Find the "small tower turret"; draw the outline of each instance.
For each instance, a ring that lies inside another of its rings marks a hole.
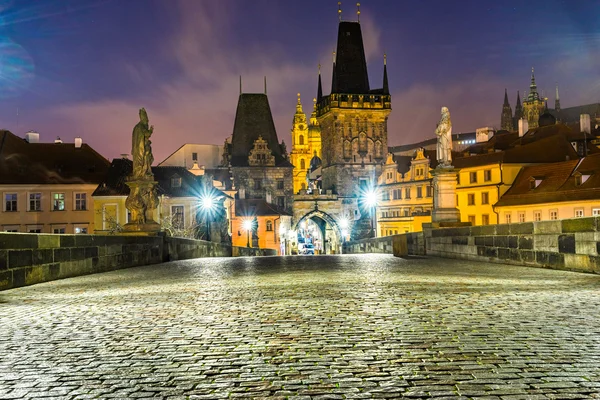
[[[503,107],[501,117],[501,129],[509,131],[513,130],[513,120],[512,109],[509,103],[508,98],[507,91],[505,88],[505,93]]]

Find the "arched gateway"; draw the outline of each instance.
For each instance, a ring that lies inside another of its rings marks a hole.
[[[322,252],[328,254],[336,253],[337,254],[341,253],[343,234],[338,222],[329,214],[323,211],[316,209],[305,214],[296,221],[293,225],[293,231],[297,232],[301,232],[308,221],[312,221],[319,229],[322,242]]]

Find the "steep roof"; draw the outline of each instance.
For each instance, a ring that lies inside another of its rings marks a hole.
[[[268,203],[262,199],[237,199],[235,202],[235,215],[239,217],[249,216],[277,216],[279,215],[290,216],[293,215],[276,205]]]
[[[526,167],[521,170],[510,189],[504,194],[496,205],[502,206],[526,205],[572,201],[576,201],[600,199],[600,154],[594,154],[583,159],[531,166]],[[578,185],[574,176],[579,173],[587,176],[587,180]],[[536,180],[540,183],[533,189],[530,181]]]
[[[333,76],[331,93],[362,94],[369,93],[370,89],[369,84],[365,54],[360,23],[348,21],[341,21],[339,24],[336,57]]]
[[[254,141],[261,136],[268,144],[270,150],[275,157],[275,162],[276,166],[281,166],[289,164],[282,155],[267,95],[265,94],[255,94],[243,93],[239,97],[232,138],[231,157],[231,166],[248,166],[248,156],[254,145]]]
[[[559,120],[565,123],[576,122],[580,122],[580,114],[589,114],[593,119],[594,117],[599,118],[600,116],[600,103],[594,103],[590,104],[572,107],[562,108],[558,111],[551,109],[548,111]]]
[[[6,130],[1,130],[0,135],[0,184],[78,184],[87,183],[96,184],[101,182],[109,167],[110,162],[85,143],[78,148],[72,143],[30,143]]]
[[[185,167],[161,166],[153,166],[152,171],[157,182],[157,191],[159,195],[165,195],[171,197],[200,197],[202,193],[203,176],[196,176],[188,171]],[[128,159],[114,159],[111,164],[108,172],[103,180],[95,190],[92,196],[127,196],[130,191],[129,187],[125,184],[127,176],[132,172],[132,161]],[[181,177],[181,186],[172,186],[172,178]],[[211,187],[211,191],[218,196],[227,196],[216,188]]]

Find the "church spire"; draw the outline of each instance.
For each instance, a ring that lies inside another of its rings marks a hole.
[[[558,85],[556,85],[555,105],[555,109],[557,112],[560,111],[560,103],[559,92]]]
[[[517,93],[517,97],[514,116],[513,123],[513,130],[517,130],[518,128],[518,122],[522,117],[523,119],[523,109],[521,103],[520,94],[519,90]]]
[[[299,114],[299,113],[303,114],[303,110],[301,102],[301,94],[299,93],[297,93],[297,98],[296,113]]]
[[[319,63],[318,68],[318,88],[316,101],[319,102],[320,102],[323,96],[322,90],[321,73],[321,66]]]
[[[527,101],[529,101],[540,100],[539,95],[537,91],[537,87],[536,85],[534,72],[534,68],[532,66],[532,70],[530,87],[529,96],[528,94]]]
[[[336,53],[337,52],[333,51],[333,65],[332,80],[332,84],[331,93],[333,93],[337,92],[337,88],[336,69]]]
[[[501,129],[504,130],[509,131],[513,130],[513,121],[512,110],[508,100],[507,90],[505,88],[504,102],[501,117]]]
[[[383,94],[389,94],[389,88],[387,70],[387,56],[384,52],[384,63],[383,82]]]

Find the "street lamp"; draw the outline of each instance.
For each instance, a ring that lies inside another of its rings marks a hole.
[[[376,209],[378,202],[379,198],[379,194],[377,190],[371,187],[364,195],[365,204],[367,205],[371,214],[371,237],[376,237],[374,226],[374,220]]]
[[[210,242],[210,225],[211,215],[216,205],[216,197],[211,194],[206,194],[200,197],[200,207],[204,212],[206,219],[206,240]]]
[[[287,255],[287,231],[285,227],[286,226],[281,225],[280,228],[280,238],[283,237],[284,241],[284,248],[283,255]]]
[[[253,222],[251,221],[253,220],[247,219],[243,221],[243,230],[244,228],[247,232],[247,247],[250,247],[250,231],[251,231],[253,227]]]
[[[343,216],[339,223],[341,229],[342,241],[344,244],[348,233],[349,222],[348,218],[344,217]]]

